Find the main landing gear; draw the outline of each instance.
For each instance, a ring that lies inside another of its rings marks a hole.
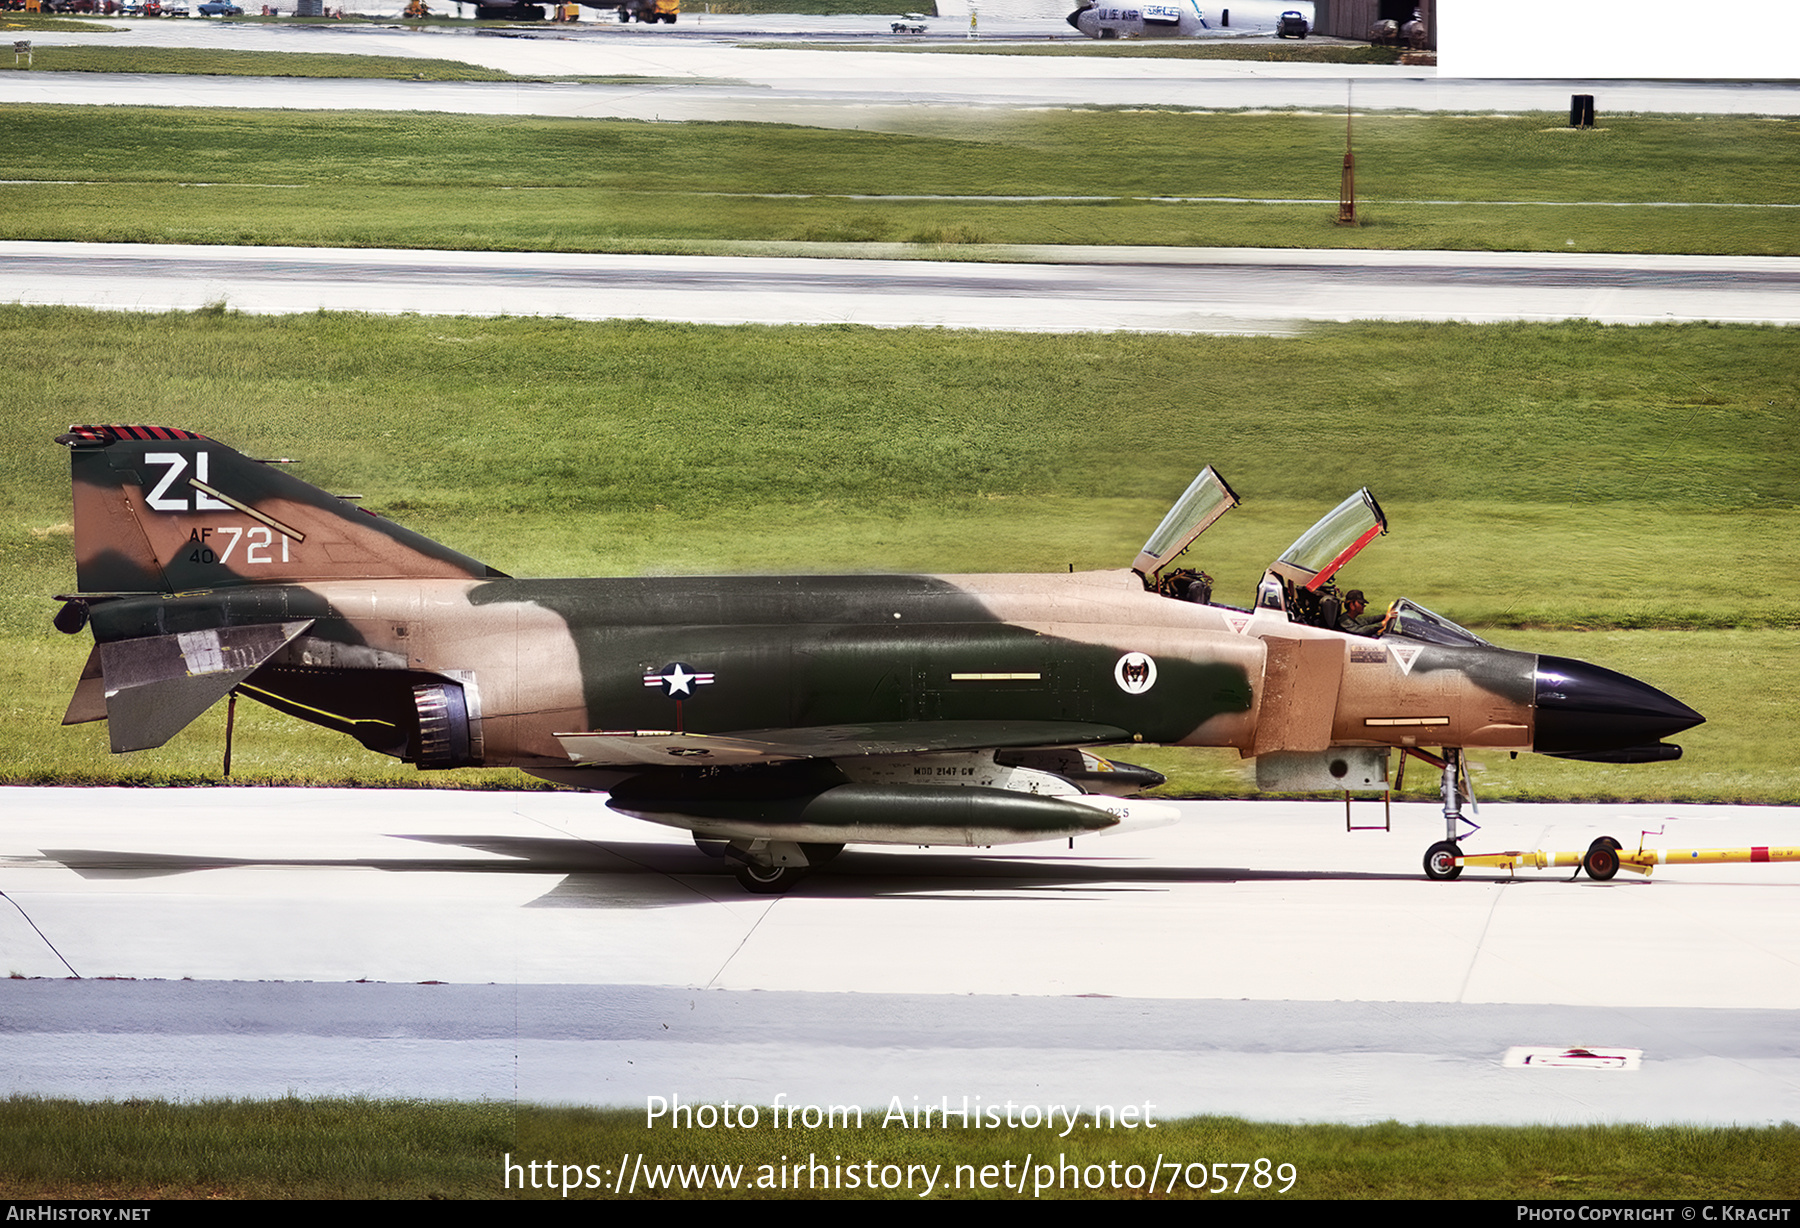
[[[1463,815],[1461,807],[1465,796],[1473,806],[1474,798],[1467,774],[1466,761],[1461,748],[1447,748],[1443,751],[1441,794],[1443,799],[1446,839],[1430,846],[1422,860],[1426,878],[1435,881],[1451,881],[1462,875],[1463,867],[1459,862],[1462,852],[1458,843],[1462,825],[1468,822]]]
[[[825,868],[845,847],[840,844],[799,843],[761,839],[728,841],[696,835],[695,842],[701,851],[733,862],[733,875],[745,890],[754,894],[785,894],[813,871]]]

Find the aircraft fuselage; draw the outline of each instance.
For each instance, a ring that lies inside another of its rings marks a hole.
[[[453,678],[470,693],[479,715],[481,764],[527,766],[569,763],[559,732],[658,730],[711,735],[823,727],[981,722],[993,726],[993,745],[1041,745],[1055,723],[1084,727],[1070,742],[1094,742],[1097,727],[1117,732],[1109,741],[1232,747],[1247,755],[1344,745],[1532,748],[1537,657],[1507,650],[1381,641],[1292,623],[1279,613],[1190,604],[1147,593],[1129,571],[1061,575],[629,578],[554,580],[402,580],[265,585],[97,604],[92,619],[100,643],[308,620],[307,628],[245,679],[246,693],[392,752],[405,722],[389,711],[415,675]]]

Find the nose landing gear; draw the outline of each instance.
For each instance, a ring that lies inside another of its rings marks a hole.
[[[1425,853],[1423,865],[1426,878],[1435,881],[1450,881],[1459,877],[1463,869],[1460,859],[1463,855],[1458,842],[1462,826],[1467,824],[1472,832],[1478,828],[1462,814],[1462,802],[1466,798],[1474,809],[1476,805],[1462,748],[1445,747],[1441,762],[1441,792],[1447,838],[1432,845]],[[1434,761],[1432,757],[1421,752],[1408,750],[1430,761]]]

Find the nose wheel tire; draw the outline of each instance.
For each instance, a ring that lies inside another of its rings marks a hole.
[[[1427,878],[1434,881],[1447,881],[1457,879],[1461,874],[1464,868],[1455,861],[1461,854],[1461,850],[1456,843],[1449,841],[1439,841],[1427,850],[1423,860],[1424,871]]]

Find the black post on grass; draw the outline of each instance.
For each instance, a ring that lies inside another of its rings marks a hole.
[[[1337,224],[1341,226],[1357,226],[1354,174],[1354,157],[1352,143],[1352,128],[1351,83],[1347,81],[1346,112],[1346,146],[1343,163]]]
[[[235,687],[229,692],[223,763],[223,776],[228,778],[231,773],[232,741],[235,719],[235,709],[238,693]]]

